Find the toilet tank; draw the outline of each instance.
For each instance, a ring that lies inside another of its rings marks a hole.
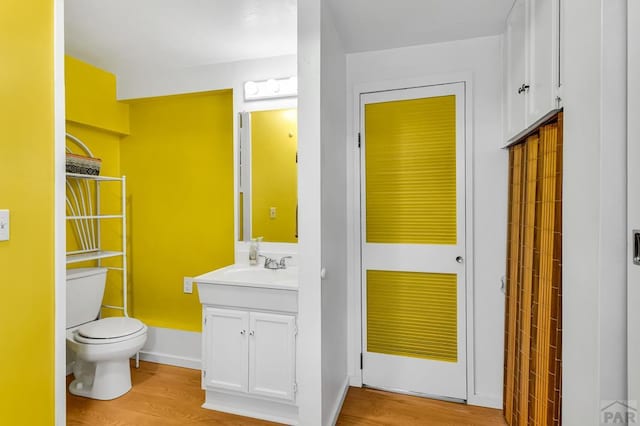
[[[75,269],[67,269],[66,287],[66,328],[70,328],[94,320],[98,317],[102,303],[106,280],[107,268],[79,268]]]

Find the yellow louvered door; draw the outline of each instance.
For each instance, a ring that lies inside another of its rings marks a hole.
[[[363,354],[363,384],[372,387],[466,400],[465,233],[465,118],[464,83],[362,94],[361,99],[361,179]]]

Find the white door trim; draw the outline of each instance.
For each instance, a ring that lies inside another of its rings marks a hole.
[[[474,295],[473,182],[473,118],[472,73],[464,73],[436,74],[419,78],[373,82],[357,85],[353,88],[351,104],[351,134],[347,135],[348,141],[346,145],[347,164],[352,166],[347,168],[347,223],[349,235],[347,239],[348,292],[348,363],[351,386],[362,386],[362,370],[360,370],[360,360],[362,332],[361,281],[361,227],[360,204],[360,155],[357,142],[360,125],[360,95],[366,93],[456,83],[465,83],[465,110],[466,204],[465,211],[466,245],[465,259],[466,271],[466,309],[467,381],[467,402],[471,404],[486,405],[486,398],[476,397],[475,384],[474,307]]]
[[[638,187],[633,185],[640,177],[640,173],[635,162],[640,156],[640,149],[638,149],[638,141],[640,137],[640,123],[630,117],[636,117],[640,110],[640,99],[636,96],[640,91],[640,79],[636,76],[640,68],[640,44],[637,39],[640,35],[640,4],[636,1],[629,1],[627,5],[628,30],[627,73],[627,184],[627,236],[628,240],[627,267],[627,358],[628,395],[627,399],[637,403],[640,399],[640,362],[640,342],[637,334],[640,321],[640,312],[637,308],[640,300],[640,290],[638,286],[640,279],[640,265],[635,265],[632,261],[634,249],[631,232],[636,229],[640,229],[640,222],[637,218],[640,211],[640,197],[634,192]]]
[[[54,313],[54,421],[57,426],[66,426],[66,219],[65,202],[66,198],[65,149],[65,129],[66,125],[65,112],[64,23],[64,0],[55,0],[53,6],[53,33],[54,45],[53,49],[54,89],[54,300],[55,304]]]

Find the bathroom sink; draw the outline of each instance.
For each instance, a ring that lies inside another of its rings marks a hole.
[[[297,267],[293,266],[282,269],[273,270],[264,268],[262,265],[252,266],[244,264],[234,264],[199,276],[194,278],[194,281],[199,284],[218,284],[281,289],[294,290],[298,288],[298,272]]]
[[[234,307],[245,309],[265,310],[296,313],[297,309],[298,269],[294,266],[276,270],[265,269],[262,265],[252,266],[245,264],[234,264],[196,277],[192,280],[197,284],[200,301],[204,306],[215,306]]]

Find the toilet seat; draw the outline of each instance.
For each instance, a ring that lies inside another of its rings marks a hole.
[[[137,319],[125,317],[110,317],[88,323],[80,327],[74,334],[74,340],[81,343],[92,344],[106,344],[115,343],[132,339],[140,335],[145,334],[147,329],[146,325]]]

